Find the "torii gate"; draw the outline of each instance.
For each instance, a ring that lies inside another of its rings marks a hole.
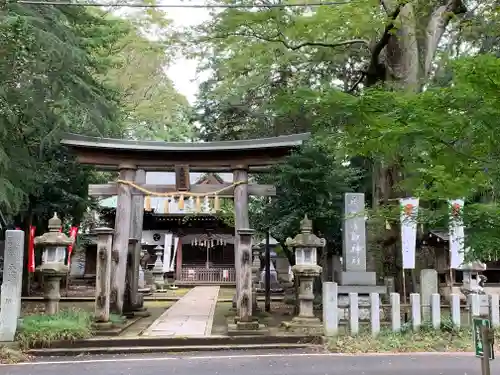
[[[195,143],[189,143],[153,141],[139,141],[91,137],[73,134],[66,134],[61,142],[73,152],[80,163],[94,166],[99,170],[119,172],[119,181],[107,184],[89,186],[89,195],[102,197],[117,195],[117,201],[112,252],[114,260],[111,278],[111,304],[113,312],[121,314],[123,310],[129,237],[137,240],[130,267],[132,273],[130,289],[132,302],[137,300],[140,244],[142,233],[145,192],[165,195],[176,194],[182,199],[183,194],[214,196],[214,206],[218,197],[234,197],[236,238],[235,257],[237,307],[239,318],[242,322],[252,321],[252,297],[251,262],[244,261],[252,258],[251,251],[241,241],[237,234],[238,230],[249,229],[248,195],[275,196],[275,187],[268,185],[248,184],[248,172],[263,172],[271,166],[281,161],[295,148],[309,138],[309,133],[299,134],[260,139]],[[189,171],[202,172],[233,172],[233,184],[219,185],[195,185],[191,187],[189,183]],[[176,185],[146,185],[146,171],[176,171]],[[220,192],[214,195],[215,189]]]

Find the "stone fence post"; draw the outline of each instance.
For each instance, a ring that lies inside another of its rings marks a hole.
[[[98,236],[97,243],[96,282],[95,317],[96,324],[104,325],[109,325],[110,313],[111,276],[112,264],[112,256],[113,229],[104,227],[102,228],[97,228],[93,231]]]
[[[323,282],[322,294],[323,316],[324,335],[327,337],[337,336],[338,332],[339,317],[338,310],[338,287],[337,283],[333,282]]]
[[[10,342],[14,341],[16,331],[21,308],[21,298],[24,248],[24,232],[19,230],[6,230],[6,237],[4,255],[3,282],[1,287],[0,312],[0,342]]]

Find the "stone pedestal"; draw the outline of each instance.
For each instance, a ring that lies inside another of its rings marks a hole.
[[[299,302],[299,312],[298,316],[294,317],[289,325],[289,329],[293,331],[303,330],[314,331],[318,330],[322,331],[323,327],[319,318],[315,317],[313,308],[314,296],[313,289],[314,279],[321,274],[322,268],[316,265],[296,265],[292,267],[295,277],[297,277],[300,285],[298,298]]]
[[[54,315],[59,312],[60,290],[60,285],[62,278],[68,273],[64,272],[52,272],[45,270],[44,272],[43,270],[44,284],[45,314],[48,315]]]

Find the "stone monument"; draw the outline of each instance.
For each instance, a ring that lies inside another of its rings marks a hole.
[[[283,293],[283,288],[280,284],[278,280],[278,274],[276,270],[272,261],[270,263],[270,289],[271,293]],[[260,276],[259,286],[257,290],[260,293],[265,292],[265,281],[266,267],[263,267],[265,268],[261,271]]]
[[[4,256],[3,281],[1,288],[0,309],[0,342],[13,342],[15,336],[21,309],[22,271],[23,273],[24,236],[24,232],[19,230],[6,230],[6,236]]]
[[[434,269],[422,269],[420,272],[420,290],[422,310],[422,316],[424,321],[430,321],[431,317],[431,299],[433,294],[439,294],[438,281],[438,272]]]
[[[376,273],[367,271],[366,264],[366,228],[364,193],[345,193],[344,210],[343,240],[342,261],[342,270],[339,272],[335,272],[334,279],[340,284],[338,288],[339,298],[339,305],[348,305],[349,301],[349,293],[358,293],[359,297],[360,315],[360,319],[366,319],[369,317],[370,293],[374,293],[385,294],[387,289],[383,286],[378,286],[376,282]]]

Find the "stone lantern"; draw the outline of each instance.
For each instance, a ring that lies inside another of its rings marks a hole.
[[[313,315],[313,302],[314,298],[313,287],[314,278],[320,275],[322,271],[321,267],[317,265],[317,248],[321,248],[325,247],[326,243],[325,239],[319,238],[312,233],[312,222],[306,215],[300,224],[301,233],[292,238],[286,239],[286,246],[294,250],[296,263],[292,268],[294,275],[298,280],[300,286],[298,298],[299,300],[299,315],[292,320],[290,327],[296,326],[303,328],[321,328],[321,321]]]
[[[162,291],[165,285],[164,272],[163,267],[162,256],[164,252],[164,248],[160,245],[159,245],[154,248],[155,252],[156,258],[152,272],[154,279],[154,283],[155,291]]]
[[[69,269],[65,263],[67,250],[67,247],[73,243],[73,239],[59,231],[61,227],[61,221],[55,212],[54,216],[49,220],[48,225],[49,231],[34,239],[35,246],[43,247],[42,260],[42,265],[36,269],[42,273],[44,280],[44,297],[46,301],[45,311],[47,315],[53,315],[57,313],[59,309],[60,291],[60,282],[63,277],[67,275]]]

